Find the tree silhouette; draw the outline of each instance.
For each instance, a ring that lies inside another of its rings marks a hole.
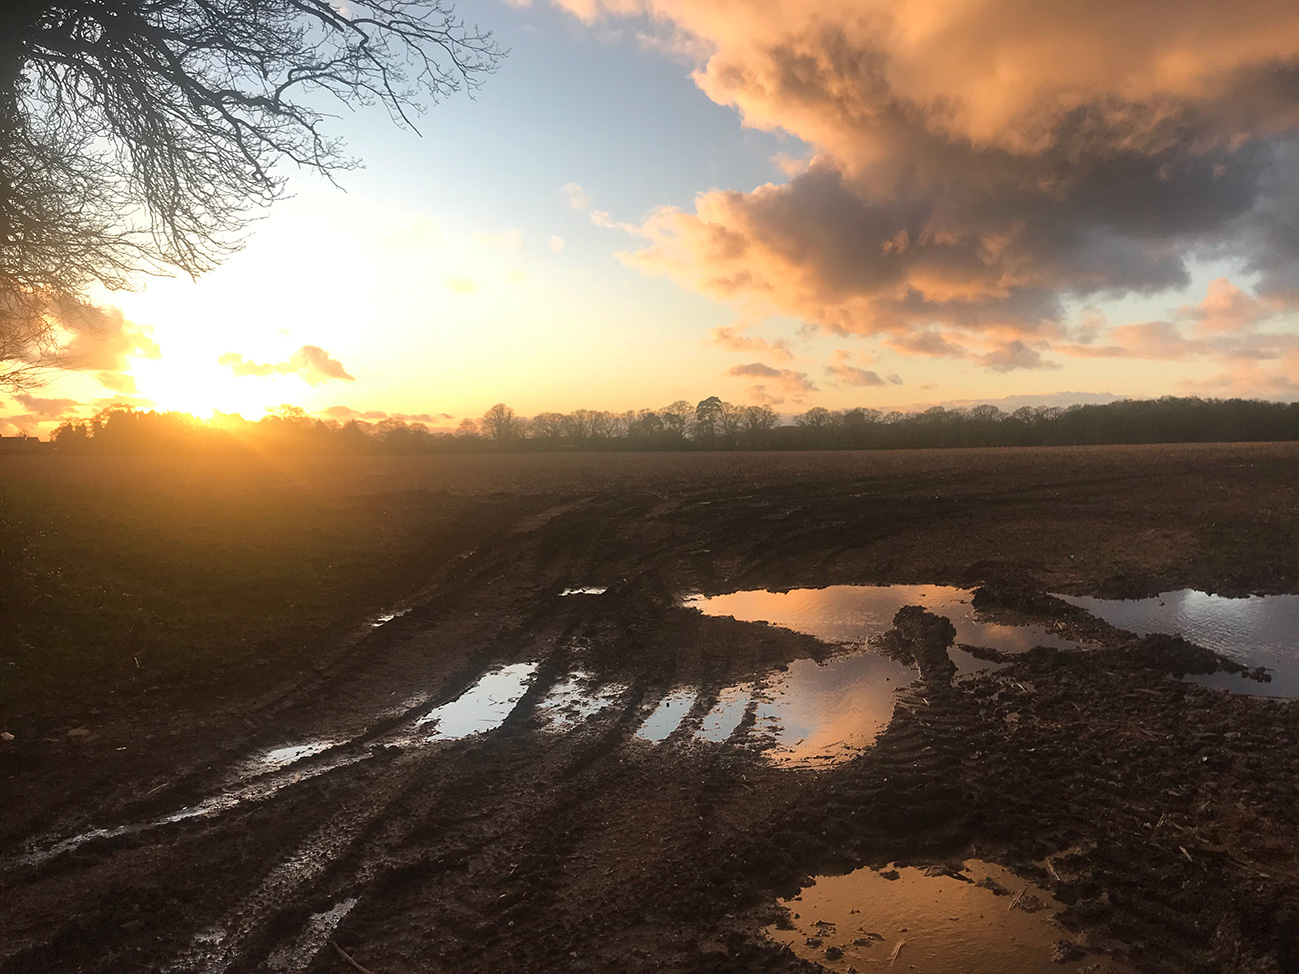
[[[862,407],[838,413],[817,406],[780,428],[780,417],[768,406],[736,406],[722,401],[711,449],[823,449],[828,448],[885,449],[927,447],[1036,446],[1126,443],[1299,440],[1299,403],[1166,397],[1149,401],[1119,401],[1105,405],[1023,408],[1008,416],[995,408],[935,409],[907,415],[896,411],[884,414]],[[309,452],[338,454],[479,452],[487,439],[496,439],[491,416],[506,417],[515,425],[516,435],[504,444],[508,449],[697,450],[705,448],[701,441],[685,439],[656,412],[645,410],[620,414],[580,409],[571,414],[543,413],[525,421],[502,404],[489,411],[481,427],[475,419],[463,419],[454,435],[390,417],[376,424],[323,422],[290,405],[251,423],[225,414],[205,423],[183,413],[139,412],[128,404],[113,404],[90,419],[65,422],[52,437],[60,451],[112,453],[253,450],[260,453]],[[686,402],[674,403],[669,414],[683,422],[689,411]]]
[[[482,418],[480,428],[483,436],[493,439],[498,446],[504,446],[521,437],[521,423],[512,408],[503,403],[498,403],[489,408]]]
[[[58,323],[85,306],[87,289],[97,284],[111,290],[132,287],[143,274],[175,271],[200,276],[238,248],[250,217],[284,194],[283,162],[332,175],[356,165],[325,131],[328,104],[381,104],[397,124],[408,125],[424,104],[480,82],[502,55],[489,34],[463,25],[442,0],[161,0],[6,0],[0,36],[0,384],[13,388],[33,382],[34,370],[49,362]]]

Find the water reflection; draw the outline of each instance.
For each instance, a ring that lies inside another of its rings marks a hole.
[[[751,591],[688,599],[686,603],[711,616],[731,616],[741,621],[763,621],[808,634],[830,642],[862,642],[890,630],[895,613],[905,605],[921,605],[937,615],[946,616],[957,630],[956,642],[993,648],[1009,653],[1021,653],[1039,645],[1060,648],[1082,648],[1082,643],[1064,638],[1042,625],[1007,625],[982,619],[970,603],[972,591],[949,586],[925,585],[839,586],[816,589],[798,589],[786,592]],[[967,673],[991,668],[991,664],[958,650],[951,653],[959,671]]]
[[[302,933],[292,945],[277,947],[267,959],[266,965],[268,969],[286,974],[299,974],[307,969],[320,951],[331,939],[337,927],[358,902],[357,898],[347,898],[333,905],[330,910],[310,916]]]
[[[862,748],[872,743],[893,717],[896,689],[915,680],[917,671],[869,650],[834,657],[822,664],[808,658],[791,663],[786,671],[770,681],[757,699],[755,730],[774,739],[774,745],[765,753],[769,759],[792,766],[819,766],[850,758]]]
[[[1188,678],[1195,682],[1235,692],[1299,698],[1299,595],[1251,596],[1247,598],[1228,598],[1191,590],[1179,590],[1140,600],[1111,600],[1082,596],[1059,596],[1066,601],[1078,606],[1115,626],[1142,635],[1154,633],[1176,634],[1252,668],[1262,666],[1271,671],[1272,682],[1262,683],[1223,673]]]
[[[693,705],[697,695],[695,689],[681,688],[670,693],[661,700],[656,708],[636,732],[636,736],[649,741],[655,742],[663,740],[676,730]]]
[[[470,688],[454,700],[431,711],[416,722],[417,727],[434,724],[432,731],[426,740],[455,740],[477,733],[483,733],[494,729],[504,722],[527,690],[537,669],[538,663],[517,663],[499,668],[484,675]]]
[[[589,672],[578,670],[556,682],[538,706],[538,712],[552,730],[566,730],[594,716],[613,704],[627,689],[626,684],[616,683],[600,685]]]
[[[865,868],[843,876],[820,877],[798,897],[780,902],[790,911],[794,929],[768,928],[767,935],[807,960],[835,972],[892,967],[932,974],[979,974],[1079,972],[1096,963],[1096,956],[1065,959],[1073,939],[1051,919],[1061,906],[1043,890],[990,863],[970,859],[958,870],[929,871],[908,867],[882,872]],[[1102,970],[1127,970],[1109,962]]]
[[[285,767],[296,762],[323,752],[344,742],[335,739],[322,739],[301,744],[281,747],[266,751],[249,763],[254,771],[266,771]]]
[[[372,628],[379,628],[388,623],[407,614],[411,609],[404,609],[400,610],[394,610],[383,613],[376,617],[370,624]]]
[[[719,692],[717,701],[703,719],[695,734],[696,739],[713,743],[722,743],[732,736],[739,727],[752,701],[754,689],[750,683],[726,688]]]

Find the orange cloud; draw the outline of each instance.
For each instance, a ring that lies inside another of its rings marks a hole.
[[[1179,310],[1180,317],[1198,322],[1198,331],[1205,333],[1225,333],[1242,332],[1273,316],[1279,309],[1274,306],[1270,308],[1232,283],[1229,278],[1221,277],[1210,282],[1203,300],[1197,306],[1185,306]]]
[[[862,387],[867,386],[883,386],[887,382],[876,372],[841,364],[827,367],[825,372],[837,380],[837,384]]]
[[[735,366],[728,370],[727,375],[735,377],[749,376],[769,379],[784,391],[795,394],[814,391],[818,388],[805,373],[786,369],[778,369],[758,362]]]
[[[713,342],[719,346],[731,350],[763,353],[768,354],[779,361],[792,361],[793,355],[787,340],[781,339],[771,342],[765,339],[743,335],[743,326],[721,326],[709,332]]]
[[[18,393],[14,397],[17,402],[26,408],[27,412],[32,416],[47,419],[58,418],[76,409],[81,404],[78,400],[63,398],[40,398],[24,393]]]
[[[1299,348],[1283,355],[1280,368],[1265,368],[1257,362],[1246,361],[1240,362],[1227,371],[1203,380],[1187,380],[1180,383],[1184,392],[1215,396],[1237,396],[1250,399],[1267,398],[1282,400],[1299,400]]]
[[[340,362],[319,346],[304,345],[283,362],[260,364],[246,359],[238,353],[225,353],[218,358],[218,364],[229,367],[234,376],[267,376],[279,374],[297,374],[313,387],[331,380],[355,381],[355,377],[348,373]]]
[[[1050,366],[1041,354],[1060,336],[1066,299],[1152,293],[1188,284],[1187,255],[1209,249],[1239,257],[1261,279],[1260,292],[1299,303],[1299,241],[1290,222],[1299,202],[1299,6],[1274,0],[1159,0],[1134,6],[1012,0],[824,0],[557,0],[584,19],[638,15],[695,37],[707,52],[693,77],[715,103],[734,107],[751,127],[792,133],[813,147],[812,161],[783,184],[702,193],[691,211],[662,208],[635,229],[644,244],[622,257],[628,265],[747,309],[798,317],[834,332],[905,337],[938,329],[960,329],[993,349],[960,354],[991,369]],[[929,337],[910,346],[914,354],[953,354]]]

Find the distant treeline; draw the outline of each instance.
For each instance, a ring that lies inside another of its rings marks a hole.
[[[712,396],[693,406],[682,400],[660,409],[620,413],[586,410],[521,417],[505,404],[494,405],[480,420],[465,419],[455,432],[433,431],[423,424],[387,419],[377,423],[316,420],[297,407],[286,407],[255,422],[223,414],[207,422],[181,412],[147,412],[120,405],[108,408],[89,421],[63,423],[52,437],[58,451],[122,453],[250,450],[353,454],[384,454],[608,450],[875,449],[1299,440],[1299,404],[1236,399],[1165,398],[1062,407],[1025,407],[1008,414],[989,404],[961,410],[935,407],[920,413],[883,412],[865,407],[836,412],[817,406],[795,417],[789,426],[768,406],[736,406]]]

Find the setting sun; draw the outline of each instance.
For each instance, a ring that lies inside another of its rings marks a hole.
[[[206,419],[216,412],[241,414],[246,418],[256,418],[282,403],[296,401],[307,388],[297,377],[235,377],[229,370],[210,363],[191,361],[180,367],[170,360],[147,360],[137,363],[135,370],[139,396],[153,404],[153,408],[163,411],[181,411]]]

